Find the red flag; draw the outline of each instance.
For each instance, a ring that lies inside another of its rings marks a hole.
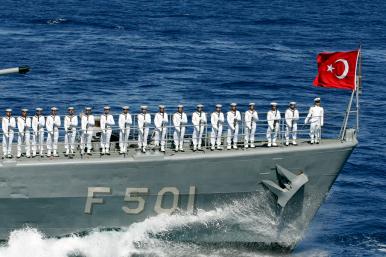
[[[317,57],[318,70],[318,74],[313,82],[314,86],[352,90],[356,89],[356,73],[359,51],[358,49],[354,51],[346,52],[342,52],[326,53],[328,52],[319,53]]]

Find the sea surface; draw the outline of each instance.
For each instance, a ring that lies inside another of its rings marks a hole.
[[[215,103],[227,104],[235,100],[242,110],[250,100],[256,102],[259,112],[265,112],[271,101],[277,101],[282,111],[289,101],[297,101],[300,109],[305,112],[315,96],[321,97],[326,111],[326,121],[332,123],[333,112],[343,113],[351,92],[313,87],[312,82],[316,72],[316,54],[322,51],[343,51],[357,49],[361,43],[363,56],[363,92],[361,99],[359,147],[355,150],[301,242],[290,256],[386,256],[386,104],[386,2],[382,0],[363,1],[359,0],[288,1],[284,0],[259,1],[255,0],[176,0],[172,1],[152,0],[98,0],[28,1],[0,0],[0,67],[5,68],[25,64],[33,68],[27,76],[5,76],[0,78],[0,110],[9,107],[13,109],[43,107],[46,111],[52,106],[58,106],[62,113],[69,104],[80,110],[86,106],[94,106],[96,114],[108,103],[117,114],[121,105],[130,105],[133,113],[137,112],[140,104],[148,104],[154,112],[158,104],[166,104],[170,113],[174,111],[175,105],[183,102],[191,112],[196,103],[204,103],[209,111]],[[164,256],[282,256],[277,254],[225,247],[216,249],[179,243],[170,243],[147,238],[148,232],[184,224],[184,217],[169,219],[163,217],[156,217],[126,228],[122,231],[96,232],[82,238],[47,239],[38,231],[30,229],[16,231],[11,234],[9,242],[0,246],[0,257],[58,257],[82,255],[87,257]],[[214,213],[202,213],[196,219],[205,219]]]

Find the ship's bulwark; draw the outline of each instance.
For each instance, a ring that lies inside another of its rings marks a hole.
[[[356,140],[352,142],[326,141],[322,144],[315,146],[304,145],[296,147],[199,154],[184,154],[152,159],[143,158],[118,160],[62,161],[58,162],[46,161],[3,164],[0,170],[0,238],[6,239],[10,231],[29,225],[38,229],[50,236],[60,236],[75,232],[89,231],[94,228],[121,228],[158,214],[168,216],[167,212],[180,213],[175,217],[189,217],[182,223],[175,223],[152,236],[199,243],[228,243],[279,245],[289,250],[296,244],[316,212],[356,144]],[[262,180],[269,180],[280,185],[276,168],[277,164],[296,174],[304,173],[309,180],[292,198],[283,209],[276,204],[276,196],[262,184]]]

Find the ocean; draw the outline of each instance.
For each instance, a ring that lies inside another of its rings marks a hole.
[[[190,112],[198,102],[210,107],[217,103],[227,104],[234,101],[244,109],[250,100],[256,102],[258,111],[265,112],[271,101],[276,101],[283,110],[289,101],[297,101],[300,110],[306,111],[315,96],[321,96],[327,119],[329,112],[343,113],[349,98],[348,91],[312,87],[312,82],[316,72],[316,54],[323,51],[344,51],[356,49],[361,45],[363,57],[363,92],[361,96],[360,143],[348,161],[303,239],[294,252],[284,256],[386,256],[386,133],[385,110],[386,84],[384,79],[386,63],[386,2],[381,0],[366,1],[356,0],[293,1],[211,0],[177,0],[173,1],[137,0],[29,1],[2,0],[0,11],[0,69],[25,64],[33,69],[27,76],[5,76],[0,78],[0,111],[9,106],[13,109],[43,107],[46,111],[52,106],[57,106],[62,113],[70,105],[80,109],[91,105],[97,113],[108,103],[117,114],[121,105],[130,105],[132,112],[137,112],[140,104],[147,104],[153,112],[159,104],[165,104],[172,111],[178,103],[184,103]],[[47,239],[38,231],[32,228],[13,232],[8,242],[0,246],[0,257],[46,257],[85,256],[89,257],[158,256],[281,256],[281,254],[223,247],[212,248],[181,243],[172,243],[149,238],[148,233],[185,223],[184,218],[166,219],[162,217],[155,217],[119,231],[94,232],[87,236],[56,239]],[[202,213],[196,219],[205,219],[214,213]]]

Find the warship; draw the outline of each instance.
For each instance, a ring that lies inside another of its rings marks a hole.
[[[74,156],[66,157],[62,154],[64,150],[63,145],[59,146],[60,158],[19,158],[3,159],[0,163],[0,239],[7,240],[11,231],[27,227],[37,228],[47,236],[60,237],[90,231],[96,228],[101,229],[121,228],[157,215],[195,215],[202,210],[209,211],[225,205],[231,205],[236,202],[257,201],[261,203],[255,212],[246,215],[260,215],[263,209],[269,210],[280,225],[274,228],[278,236],[269,238],[263,233],[255,233],[257,228],[234,224],[225,230],[215,230],[197,235],[186,227],[184,232],[169,238],[201,244],[222,244],[226,243],[259,247],[276,247],[290,251],[294,248],[321,205],[348,158],[358,144],[357,137],[359,123],[350,122],[349,114],[356,114],[358,121],[359,107],[358,89],[352,93],[339,133],[325,133],[320,144],[310,144],[306,132],[306,128],[299,128],[298,146],[284,146],[284,129],[279,132],[279,146],[268,148],[262,136],[257,140],[255,148],[217,151],[209,151],[208,127],[204,133],[204,151],[193,152],[189,148],[190,140],[188,132],[184,141],[187,151],[177,153],[171,150],[172,145],[171,134],[173,129],[171,123],[167,137],[167,148],[165,154],[154,149],[143,153],[135,148],[136,142],[136,124],[132,124],[132,132],[129,139],[129,152],[123,156],[118,153],[118,144],[115,131],[112,137],[110,156],[102,156],[98,153],[100,128],[96,126],[93,139],[93,154],[89,156],[81,155],[79,150]],[[12,73],[24,73],[28,71],[28,67],[0,70],[1,75]],[[292,240],[286,242],[280,235],[289,229],[296,230]],[[260,120],[257,127],[266,128],[266,121]],[[352,110],[356,95],[356,109]],[[280,127],[284,128],[284,121],[280,120]],[[241,123],[241,138],[244,130]]]

